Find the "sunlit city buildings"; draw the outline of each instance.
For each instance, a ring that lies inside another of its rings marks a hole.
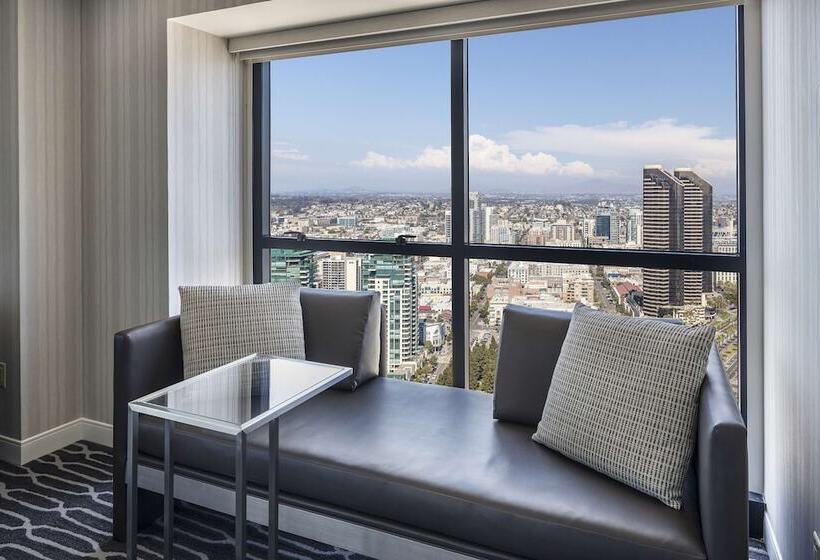
[[[466,210],[470,244],[549,246],[668,251],[694,251],[732,253],[737,251],[737,206],[734,198],[715,198],[711,184],[693,170],[680,168],[669,171],[658,165],[647,165],[640,176],[640,194],[573,194],[546,196],[471,191]],[[735,273],[647,269],[628,267],[471,259],[469,263],[470,345],[489,364],[496,349],[503,310],[509,303],[569,312],[577,301],[610,312],[634,316],[671,316],[690,324],[712,323],[718,332],[717,341],[730,380],[736,385],[738,373],[738,336],[737,285]],[[271,275],[273,279],[298,278],[303,285],[331,289],[380,291],[386,314],[389,348],[388,370],[391,376],[423,382],[448,383],[452,372],[452,269],[448,258],[332,253],[272,250]],[[450,200],[443,196],[369,194],[365,196],[273,196],[271,203],[273,236],[295,228],[310,238],[392,240],[399,234],[415,235],[414,243],[451,243],[453,238]],[[486,377],[472,388],[492,390],[492,379]],[[495,371],[486,365],[484,376]]]

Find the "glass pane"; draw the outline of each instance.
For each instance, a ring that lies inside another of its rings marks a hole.
[[[280,415],[292,407],[350,375],[350,368],[275,357],[252,356],[233,362],[184,380],[146,398],[140,399],[131,406],[149,415],[159,416],[187,424],[220,431],[248,431],[258,426],[266,420]]]
[[[689,325],[709,323],[717,330],[716,339],[723,364],[734,392],[737,397],[739,376],[738,299],[737,277],[735,273],[648,269],[628,267],[579,265],[510,261],[470,260],[470,388],[491,392],[494,384],[499,334],[503,309],[510,303],[538,308],[571,312],[577,301],[604,311],[638,317],[675,317]]]
[[[449,212],[450,166],[450,59],[448,42],[431,43],[324,55],[271,62],[271,235],[279,235],[295,229],[312,238],[393,239],[400,234],[416,235],[416,241],[445,242],[445,212]]]
[[[733,6],[496,35],[470,39],[470,241],[474,243],[720,252],[737,252],[736,105],[736,11]]]
[[[445,381],[444,373],[452,358],[452,290],[451,263],[449,258],[326,252],[282,249],[271,249],[271,280],[298,279],[302,286],[343,290],[371,290],[379,292],[387,315],[388,361],[389,376],[402,379],[430,383]],[[448,374],[452,380],[451,368]]]

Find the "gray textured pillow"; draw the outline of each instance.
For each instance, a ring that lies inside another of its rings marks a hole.
[[[305,359],[305,349],[302,313],[299,293],[300,287],[296,280],[266,284],[231,286],[183,286],[179,288],[181,299],[180,320],[185,379],[254,353],[269,354],[288,358]]]
[[[533,437],[535,441],[647,494],[676,509],[681,507],[684,479],[693,453],[700,386],[703,380],[708,356],[714,337],[714,329],[709,326],[686,327],[652,319],[637,319],[600,312],[577,304],[553,375],[542,418]]]

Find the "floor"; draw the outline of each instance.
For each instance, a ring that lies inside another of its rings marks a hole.
[[[123,546],[111,540],[111,473],[112,457],[108,448],[85,442],[79,442],[21,467],[0,463],[0,560],[54,560],[83,558],[104,559],[125,557]],[[176,507],[175,556],[179,560],[220,560],[233,558],[233,518],[197,507],[181,504]],[[313,560],[370,560],[365,556],[285,533],[280,534],[280,557],[284,559]],[[139,557],[147,559],[162,559],[162,525],[160,520],[139,536]],[[249,523],[249,557],[261,560],[266,556],[267,528]],[[768,558],[762,542],[751,540],[749,551],[749,560],[763,560]]]

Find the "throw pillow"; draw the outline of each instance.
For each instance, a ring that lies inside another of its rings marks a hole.
[[[254,353],[266,354],[289,358],[305,359],[305,351],[302,312],[299,293],[300,287],[296,280],[266,284],[231,286],[183,286],[179,288],[181,303],[180,321],[184,368],[184,377],[188,378]]]
[[[632,318],[600,312],[579,304],[575,308],[553,375],[542,418],[533,437],[535,441],[653,497],[673,508],[681,509],[684,479],[693,453],[700,387],[703,380],[709,352],[714,339],[714,329],[709,326],[688,327],[648,318]]]

